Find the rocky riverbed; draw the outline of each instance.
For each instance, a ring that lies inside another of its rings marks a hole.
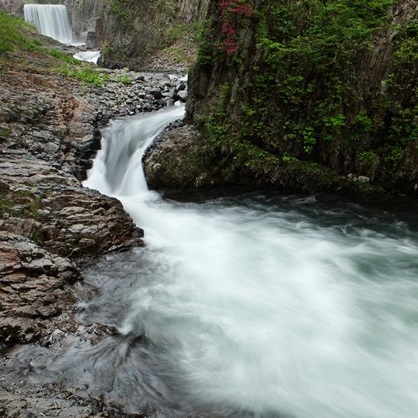
[[[83,398],[57,384],[29,384],[24,374],[18,374],[16,351],[23,343],[52,348],[63,339],[74,338],[92,340],[116,331],[99,324],[81,325],[77,319],[78,303],[83,292],[83,269],[98,261],[104,254],[127,250],[133,246],[141,246],[143,233],[125,212],[120,202],[83,187],[81,183],[100,144],[100,129],[113,119],[157,110],[177,100],[185,101],[185,81],[178,75],[102,70],[104,80],[100,86],[90,85],[62,75],[55,71],[57,63],[53,57],[36,52],[28,53],[15,52],[0,61],[0,229],[0,416],[15,417],[55,416],[66,417],[109,416],[131,416],[108,404],[102,399]]]

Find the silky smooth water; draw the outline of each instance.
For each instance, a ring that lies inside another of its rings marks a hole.
[[[70,44],[72,41],[72,32],[70,18],[68,12],[67,7],[63,5],[49,4],[24,4],[24,17],[26,22],[34,24],[40,34],[53,38],[64,44]]]
[[[268,195],[250,195],[184,203],[163,199],[157,193],[147,190],[141,163],[143,151],[162,127],[183,115],[182,107],[174,107],[155,114],[114,122],[103,134],[103,148],[99,153],[85,185],[120,199],[137,224],[145,229],[146,248],[140,251],[144,266],[139,283],[126,294],[126,310],[119,324],[123,334],[143,334],[152,344],[152,352],[160,363],[159,378],[166,382],[172,396],[189,404],[215,411],[242,411],[253,416],[328,418],[416,418],[418,414],[418,235],[415,227],[390,212],[347,204],[324,203],[314,198],[290,198]]]

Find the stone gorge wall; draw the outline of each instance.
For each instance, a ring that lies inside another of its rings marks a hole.
[[[337,189],[358,181],[374,185],[380,190],[392,190],[416,196],[418,187],[418,124],[416,116],[418,75],[418,2],[414,0],[392,1],[381,0],[370,3],[304,1],[293,3],[277,0],[252,0],[241,2],[239,7],[230,1],[211,0],[209,5],[207,35],[200,49],[198,63],[190,76],[188,115],[206,137],[207,159],[212,157],[225,168],[223,175],[233,182],[260,183],[292,192]]]
[[[2,10],[8,13],[16,15],[23,15],[23,1],[19,0],[0,0],[0,10]]]
[[[75,33],[87,37],[87,45],[102,49],[102,65],[112,68],[119,68],[128,67],[135,70],[143,70],[149,68],[149,60],[152,55],[176,42],[186,31],[185,24],[202,19],[205,15],[208,0],[187,1],[183,0],[164,0],[152,2],[145,0],[114,0],[110,1],[78,0],[66,0],[65,4],[69,9]]]
[[[178,0],[177,5],[179,17],[185,21],[188,22],[202,20],[206,16],[206,12],[208,7],[209,0],[196,0],[192,1],[188,0]]]
[[[103,1],[87,0],[65,0],[65,4],[67,7],[71,16],[73,31],[77,40],[80,41],[86,42],[88,46],[94,47],[94,48],[100,45],[102,37],[101,24],[104,11],[107,3]]]

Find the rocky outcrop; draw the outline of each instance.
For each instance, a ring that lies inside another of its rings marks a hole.
[[[50,330],[58,328],[64,331],[74,330],[74,310],[73,305],[75,298],[70,284],[81,278],[75,265],[68,259],[49,252],[22,235],[24,231],[20,222],[16,229],[16,233],[0,230],[0,295],[1,299],[0,320],[0,348],[17,343],[29,343],[37,340]]]
[[[99,47],[103,42],[102,17],[106,7],[106,2],[93,0],[66,0],[65,3],[69,11],[71,17],[73,33],[77,42],[86,42],[89,47],[95,48]]]
[[[84,83],[75,79],[59,75],[56,69],[64,64],[51,55],[38,52],[25,53],[16,51],[14,56],[0,58],[2,66],[0,116],[0,228],[4,251],[0,256],[0,290],[1,296],[0,315],[3,326],[0,330],[0,345],[4,346],[31,341],[48,336],[58,327],[64,331],[75,326],[72,317],[74,297],[71,282],[81,278],[78,268],[90,260],[111,251],[128,249],[133,245],[142,245],[143,230],[137,228],[118,200],[82,187],[81,181],[85,179],[95,153],[100,147],[101,136],[100,129],[113,119],[157,110],[179,99],[178,89],[185,100],[185,81],[173,75],[141,73],[118,70],[97,69],[97,85]],[[40,37],[42,42],[47,41],[54,50],[64,48],[50,39]],[[37,292],[45,294],[41,298]]]
[[[198,62],[189,76],[188,120],[196,125],[205,138],[201,173],[207,173],[207,165],[223,165],[225,180],[295,192],[333,191],[381,196],[382,192],[417,196],[418,181],[416,164],[418,160],[417,123],[414,110],[418,104],[418,96],[414,93],[417,85],[418,45],[416,39],[417,2],[410,0],[398,1],[390,8],[385,1],[377,2],[365,15],[364,7],[345,2],[337,4],[303,1],[293,5],[255,0],[240,3],[239,7],[233,2],[210,1],[206,34],[200,48]],[[171,151],[158,159],[167,157],[169,166],[175,158]],[[180,183],[172,186],[178,189],[184,186]]]
[[[113,291],[103,288],[102,278],[108,274],[112,281],[112,290],[121,287],[114,280],[113,269],[129,266],[132,278],[138,279],[138,265],[142,263],[137,246],[144,245],[141,239],[143,231],[135,226],[119,201],[82,187],[82,182],[100,145],[101,129],[112,119],[157,110],[176,100],[185,100],[185,81],[173,75],[122,71],[98,70],[73,64],[61,54],[63,47],[50,39],[35,35],[25,25],[24,36],[34,36],[37,40],[24,38],[5,53],[1,52],[0,103],[0,352],[0,416],[17,417],[42,416],[80,417],[97,416],[129,417],[150,415],[169,416],[179,415],[176,411],[164,414],[139,399],[139,407],[131,414],[125,411],[125,405],[112,406],[103,394],[107,393],[107,386],[92,390],[77,378],[73,383],[55,380],[38,382],[39,371],[72,344],[89,349],[106,338],[122,338],[114,326],[93,321],[106,322],[106,318],[88,315],[80,302],[99,296],[101,291],[114,297]],[[92,375],[92,381],[102,383],[99,375]],[[90,280],[91,272],[97,273],[98,281]],[[53,49],[48,54],[39,44]],[[126,305],[126,297],[115,302]],[[85,376],[86,369],[80,370],[80,376]],[[104,370],[108,371],[108,363],[104,362]],[[73,77],[62,76],[64,71]],[[115,268],[114,259],[120,260]],[[104,266],[97,268],[104,259]]]
[[[198,0],[191,2],[187,0],[178,0],[176,5],[177,9],[176,14],[187,23],[198,21],[202,20],[206,15],[207,10],[209,1],[207,0]]]
[[[195,44],[192,34],[190,23],[201,20],[205,16],[208,0],[200,0],[191,2],[183,0],[170,0],[163,2],[113,0],[109,2],[86,0],[65,0],[72,19],[74,32],[80,39],[87,40],[87,45],[102,49],[101,64],[109,68],[122,68],[127,67],[134,70],[165,70],[180,69],[186,72],[185,61],[192,61],[195,56]],[[163,63],[161,60],[154,61],[154,56],[163,51],[166,57]],[[167,57],[172,61],[167,67]]]
[[[194,190],[202,188],[207,188],[216,186],[221,176],[219,174],[220,168],[217,166],[207,166],[206,171],[202,171],[202,166],[201,162],[204,157],[202,150],[204,147],[202,136],[197,129],[190,125],[185,125],[182,123],[176,123],[167,128],[154,142],[144,155],[143,162],[148,186],[153,189],[177,190],[181,184],[181,190]]]
[[[72,319],[75,299],[71,284],[80,279],[79,266],[90,259],[110,251],[141,244],[142,230],[136,228],[119,201],[82,187],[81,181],[91,164],[91,158],[100,145],[100,133],[98,129],[103,117],[94,103],[100,104],[95,96],[85,96],[86,90],[80,83],[45,70],[53,61],[52,57],[34,54],[30,64],[16,60],[3,68],[0,88],[2,99],[0,106],[0,232],[1,247],[0,258],[0,318],[0,345],[5,346],[12,344],[33,341],[50,334],[56,329],[69,330],[75,325]]]
[[[10,14],[17,15],[23,15],[23,9],[24,5],[23,1],[19,0],[0,0],[0,10],[2,10]]]

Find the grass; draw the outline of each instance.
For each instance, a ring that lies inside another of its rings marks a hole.
[[[54,49],[47,49],[42,46],[42,42],[36,38],[36,31],[32,26],[27,24],[20,19],[2,12],[0,12],[0,58],[5,58],[4,62],[7,66],[7,58],[10,53],[21,51],[31,51],[41,54],[41,59],[45,61],[49,61],[57,73],[76,78],[89,84],[101,85],[111,77],[102,73],[90,63],[83,63],[64,53]],[[120,81],[127,84],[129,80],[125,77]],[[32,61],[36,61],[35,56],[32,56]],[[26,56],[21,59],[26,59]]]
[[[41,48],[41,42],[26,35],[25,32],[34,32],[34,28],[27,24],[20,19],[9,15],[0,11],[0,55],[4,55],[17,49],[35,50]]]

